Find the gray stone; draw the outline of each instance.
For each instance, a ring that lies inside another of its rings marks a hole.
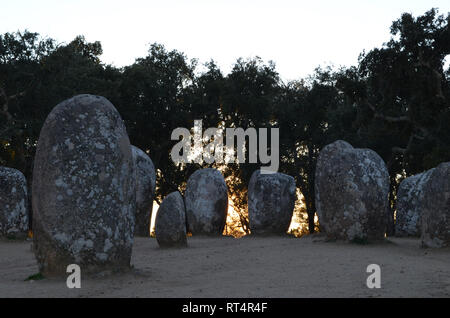
[[[422,214],[421,220],[422,224],[422,231],[421,236],[423,247],[450,247],[450,162],[441,164],[432,171],[427,181],[423,187],[423,200],[420,201]]]
[[[177,191],[169,194],[162,202],[157,212],[155,222],[155,232],[157,241],[160,247],[183,247],[187,246],[186,233],[186,218],[184,202],[183,198],[180,193]]]
[[[290,225],[296,198],[296,187],[294,178],[288,175],[280,173],[262,174],[259,169],[253,173],[248,186],[248,212],[250,229],[252,234],[260,235],[277,234],[285,234],[288,230]]]
[[[135,174],[130,142],[123,121],[114,106],[106,98],[90,95],[78,95],[57,105],[48,116],[41,131],[37,147],[34,168],[32,191],[34,244],[34,250],[41,272],[46,276],[66,275],[66,266],[73,263],[80,265],[83,273],[94,273],[125,270],[129,268],[133,243],[135,218]]]
[[[27,186],[25,177],[21,172],[15,169],[6,167],[0,167],[0,237],[15,238],[25,238],[27,234],[28,226],[27,192]]]
[[[193,173],[188,180],[185,193],[185,201],[188,229],[193,235],[222,235],[226,221],[228,204],[228,190],[224,179],[221,173],[217,169],[208,168],[198,170]]]
[[[423,187],[434,169],[424,172],[404,179],[400,184],[397,194],[396,212],[395,235],[399,237],[421,237],[421,200],[423,200]]]
[[[389,208],[388,196],[389,192],[389,175],[385,163],[379,155],[370,149],[355,149],[347,142],[339,140],[322,148],[318,158],[315,176],[315,202],[321,230],[331,239],[340,239],[352,241],[361,241],[380,240],[384,238],[386,229],[387,212]]]
[[[156,184],[156,178],[155,169],[152,161],[146,153],[140,149],[132,145],[132,153],[135,165],[136,173],[136,213],[135,236],[139,236],[150,237],[150,223]]]

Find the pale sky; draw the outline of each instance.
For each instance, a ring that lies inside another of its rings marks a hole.
[[[308,75],[319,65],[356,65],[358,54],[364,49],[369,50],[389,40],[389,28],[393,20],[397,20],[404,11],[417,16],[434,7],[439,8],[440,12],[446,14],[450,11],[450,0],[326,0],[304,1],[279,0],[275,1],[257,0],[145,0],[114,1],[108,0],[0,0],[0,33],[28,30],[68,43],[78,35],[84,35],[88,41],[101,41],[103,48],[102,61],[117,66],[131,65],[137,57],[145,57],[150,43],[157,42],[165,45],[167,49],[176,49],[185,53],[188,58],[198,58],[201,64],[213,58],[226,74],[238,57],[249,57],[260,56],[264,61],[273,60],[283,80],[299,79]]]

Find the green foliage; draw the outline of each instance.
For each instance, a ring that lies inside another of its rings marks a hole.
[[[120,99],[116,104],[126,123],[131,142],[136,146],[148,152],[158,170],[157,186],[158,190],[157,196],[160,202],[162,197],[173,191],[179,190],[179,185],[186,180],[187,175],[194,171],[193,167],[176,166],[170,158],[170,151],[176,142],[170,139],[171,133],[176,127],[192,127],[194,119],[202,119],[193,117],[192,105],[189,101],[192,93],[194,77],[195,61],[188,62],[184,54],[174,50],[169,52],[162,45],[154,44],[150,47],[147,57],[138,59],[134,64],[125,68],[122,74],[122,79],[119,88]]]

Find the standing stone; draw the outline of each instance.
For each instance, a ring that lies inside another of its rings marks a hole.
[[[23,238],[27,236],[28,222],[27,195],[27,188],[25,176],[19,171],[12,168],[0,167],[0,237],[15,238]]]
[[[57,105],[48,116],[41,131],[36,152],[32,189],[34,244],[34,250],[42,275],[66,275],[66,267],[73,263],[79,265],[83,273],[97,273],[103,271],[115,271],[129,269],[133,240],[135,217],[135,173],[130,143],[123,121],[114,106],[106,98],[90,95],[78,95]]]
[[[135,236],[139,236],[150,237],[150,224],[153,202],[155,192],[156,180],[155,168],[151,159],[144,151],[132,145],[132,153],[136,171],[136,213]]]
[[[288,231],[290,224],[296,199],[296,188],[294,178],[288,175],[280,173],[266,174],[261,174],[259,169],[253,173],[249,183],[248,192],[248,205],[249,225],[252,234],[260,235],[275,234],[284,234]]]
[[[389,175],[385,163],[379,155],[370,149],[355,149],[347,142],[339,140],[323,148],[318,157],[315,178],[315,199],[317,212],[321,229],[331,239],[340,239],[354,241],[380,240],[384,238],[386,229],[386,211],[388,211]]]
[[[222,235],[226,221],[228,204],[228,190],[224,179],[221,173],[217,169],[208,168],[198,170],[193,173],[188,180],[185,193],[185,201],[188,229],[193,235]]]
[[[155,222],[155,232],[157,241],[160,247],[183,247],[187,246],[186,233],[186,218],[184,202],[183,198],[180,193],[177,191],[169,194],[162,202],[157,212]]]
[[[432,171],[427,181],[423,187],[423,200],[421,200],[422,219],[422,231],[421,236],[423,247],[446,247],[450,246],[450,162],[441,164]]]
[[[423,189],[431,174],[434,169],[424,172],[404,179],[400,184],[397,194],[396,216],[395,231],[395,235],[399,237],[409,237],[407,236],[417,237],[421,237],[421,200],[423,200]]]

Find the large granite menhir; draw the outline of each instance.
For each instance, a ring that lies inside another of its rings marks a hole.
[[[27,186],[25,176],[18,170],[11,168],[0,166],[0,238],[25,238],[27,234],[28,224],[27,193]]]
[[[129,268],[133,242],[135,218],[135,174],[130,142],[123,121],[114,106],[104,97],[89,95],[78,95],[57,105],[48,116],[41,131],[36,152],[33,179],[33,211],[34,251],[41,271],[45,276],[66,275],[66,267],[71,263],[79,264],[83,273],[93,273],[125,270]]]
[[[140,149],[132,145],[132,152],[136,173],[136,213],[135,236],[150,237],[150,224],[154,195],[155,195],[156,179],[155,169],[152,161],[146,153]]]
[[[290,224],[296,199],[296,189],[294,177],[280,173],[262,174],[259,169],[253,173],[249,183],[248,192],[248,206],[249,224],[252,235],[284,234],[288,231]]]
[[[422,223],[422,231],[421,236],[423,247],[450,247],[450,162],[445,163],[442,163],[432,170],[428,179],[423,188],[423,200],[420,201],[421,205],[420,204],[422,215],[421,219]]]
[[[222,175],[218,170],[210,168],[196,170],[188,179],[185,194],[185,202],[188,230],[194,235],[222,235],[226,221],[228,204],[228,190],[224,179]]]
[[[424,198],[424,187],[434,169],[430,169],[430,170],[407,178],[402,181],[397,192],[395,235],[399,237],[421,237],[421,202]]]
[[[315,177],[315,198],[317,212],[321,229],[331,239],[340,239],[352,241],[361,241],[380,240],[384,238],[386,229],[387,212],[389,208],[388,196],[389,192],[389,175],[385,163],[379,155],[370,149],[360,149],[354,148],[348,143],[340,140],[324,147],[321,151],[318,158]]]

